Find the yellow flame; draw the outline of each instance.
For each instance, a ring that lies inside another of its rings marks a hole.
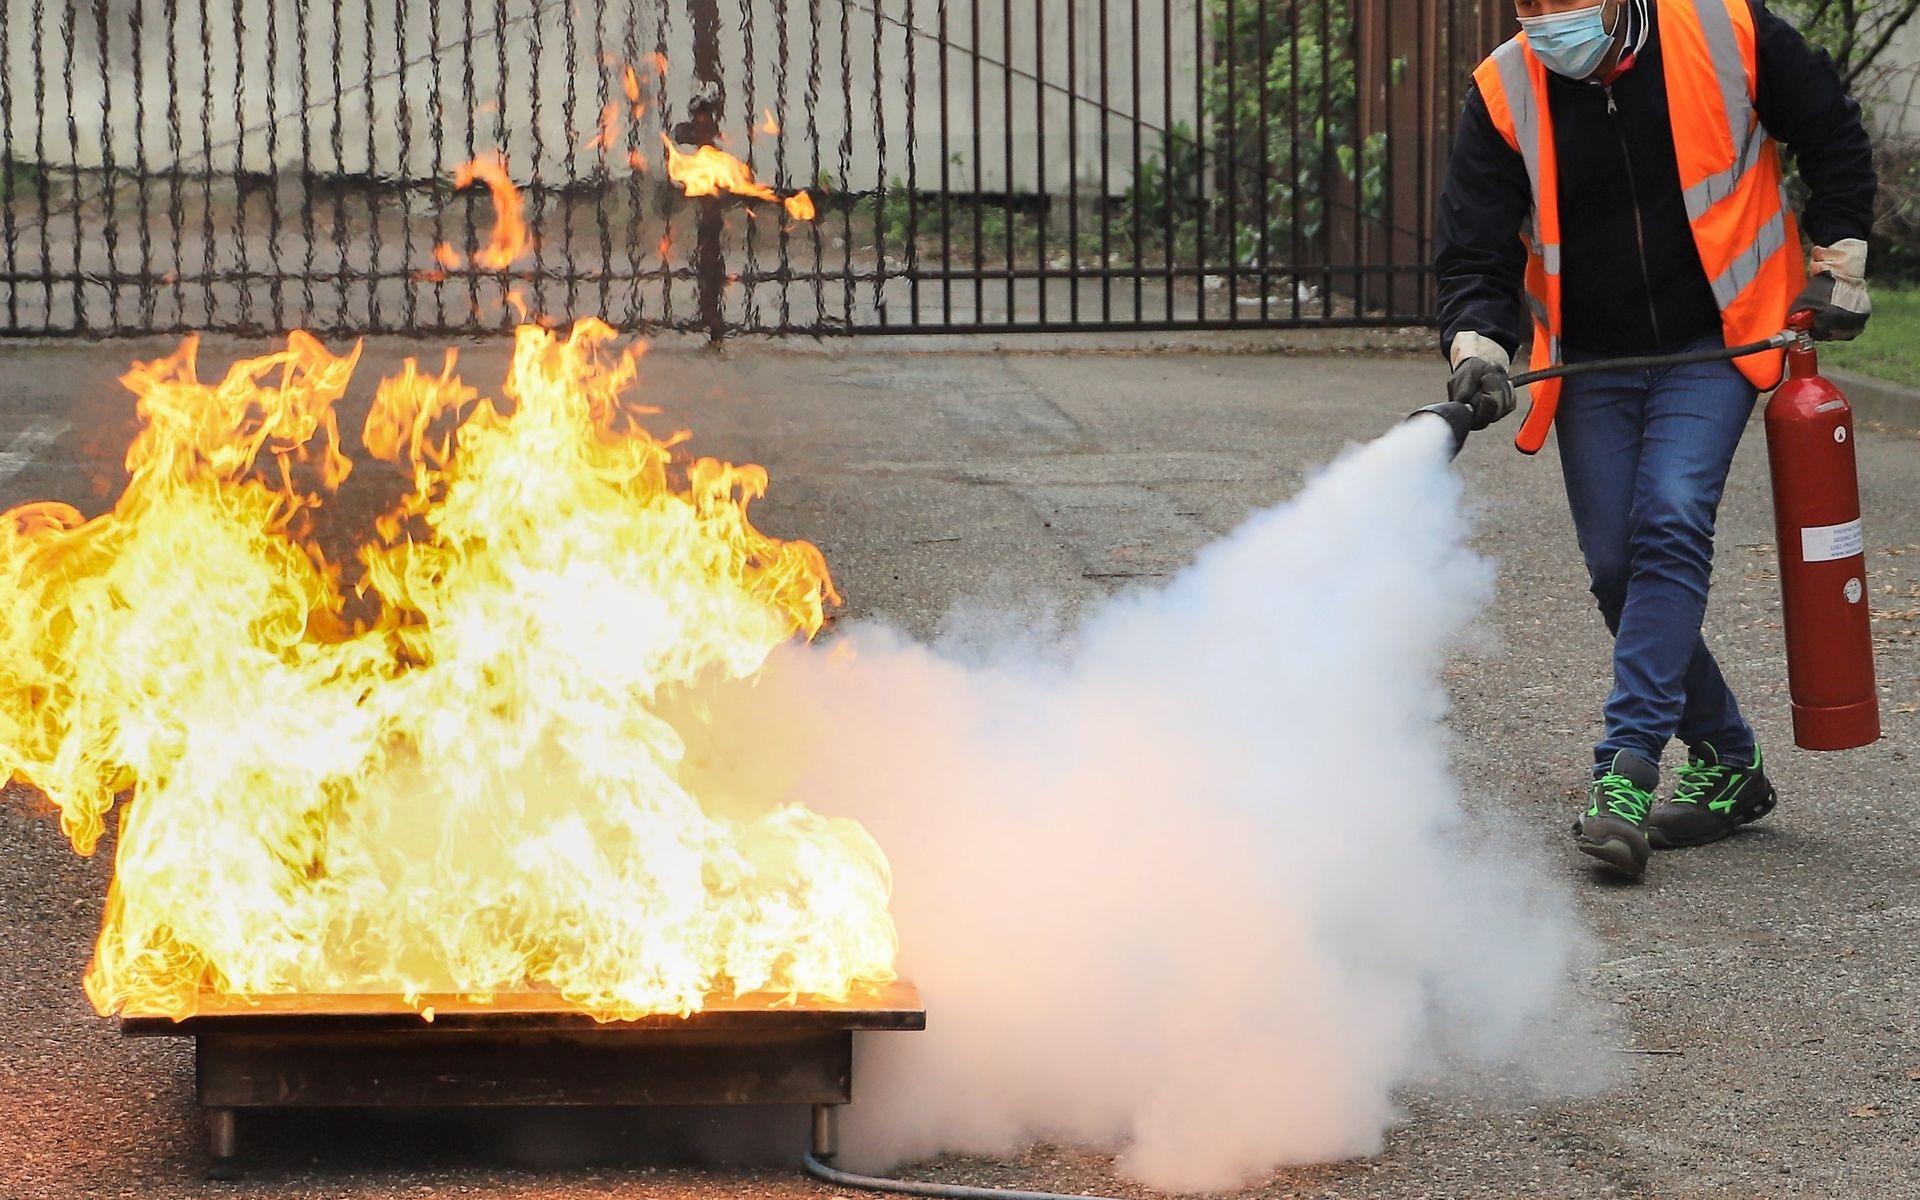
[[[680,186],[688,197],[714,196],[723,192],[783,203],[789,215],[799,220],[812,220],[815,206],[803,190],[783,200],[773,188],[759,182],[745,162],[717,147],[708,145],[699,146],[690,154],[681,150],[668,135],[662,134],[662,141],[665,148],[667,175]]]
[[[591,318],[563,333],[521,326],[501,396],[489,399],[456,375],[453,352],[431,373],[414,363],[379,384],[360,440],[404,493],[344,567],[325,556],[308,529],[349,475],[335,411],[358,362],[296,332],[282,349],[202,381],[193,341],[126,374],[144,425],[126,456],[130,480],[112,511],[89,521],[65,504],[34,503],[0,515],[0,778],[26,781],[52,801],[76,850],[91,853],[121,800],[114,880],[86,989],[97,1010],[187,1016],[207,997],[363,993],[479,996],[542,989],[604,1019],[696,1010],[712,996],[845,994],[890,979],[894,943],[886,859],[861,827],[771,797],[693,794],[682,781],[683,738],[701,681],[752,676],[779,643],[818,631],[836,594],[817,548],[761,534],[747,514],[768,483],[763,469],[676,454],[686,435],[650,437],[628,400],[639,356]]]

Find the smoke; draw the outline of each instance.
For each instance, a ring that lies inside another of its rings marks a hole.
[[[1486,1068],[1538,1078],[1564,1049],[1569,983],[1581,943],[1569,909],[1493,831],[1468,818],[1450,768],[1440,668],[1492,594],[1492,566],[1469,549],[1460,492],[1438,421],[1413,423],[1342,456],[1289,503],[1255,515],[1163,587],[1117,596],[1068,629],[1031,632],[1009,615],[973,614],[932,647],[875,626],[779,654],[756,682],[715,699],[715,744],[695,746],[686,766],[724,788],[779,795],[864,822],[892,861],[902,974],[919,986],[929,1014],[925,1033],[871,1035],[859,1047],[856,1100],[843,1122],[843,1161],[873,1170],[947,1150],[1003,1154],[1039,1139],[1118,1151],[1125,1174],[1168,1190],[1226,1190],[1287,1164],[1373,1154],[1397,1116],[1395,1089]]]

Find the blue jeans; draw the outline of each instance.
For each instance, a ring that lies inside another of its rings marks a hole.
[[[1608,370],[1566,379],[1555,424],[1570,508],[1599,610],[1614,638],[1614,686],[1605,703],[1605,737],[1595,746],[1596,774],[1611,764],[1616,751],[1630,750],[1657,764],[1672,737],[1692,746],[1710,743],[1726,762],[1752,763],[1755,737],[1701,634],[1710,581],[1716,516],[1732,458],[1756,400],[1756,389],[1729,361],[1653,369]],[[1724,345],[1717,333],[1674,350],[1700,350]]]

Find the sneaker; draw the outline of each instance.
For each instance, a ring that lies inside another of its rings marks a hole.
[[[1607,771],[1593,780],[1589,807],[1574,824],[1577,848],[1627,877],[1637,879],[1644,871],[1649,855],[1649,842],[1642,829],[1654,804],[1653,790],[1658,781],[1658,766],[1629,751],[1619,751]]]
[[[1656,806],[1645,824],[1649,845],[1662,849],[1696,846],[1722,839],[1740,826],[1764,817],[1776,806],[1777,792],[1762,771],[1762,756],[1756,744],[1752,766],[1723,763],[1713,746],[1704,743],[1690,750],[1690,762],[1676,770],[1677,783],[1673,798]]]

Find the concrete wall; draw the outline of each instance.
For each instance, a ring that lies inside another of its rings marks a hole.
[[[183,0],[170,26],[161,0],[107,0],[95,5],[5,0],[0,41],[7,95],[0,97],[0,130],[16,159],[74,165],[262,171],[292,170],[421,178],[443,173],[474,149],[504,147],[516,178],[555,182],[605,166],[622,175],[631,148],[658,171],[660,111],[683,120],[694,85],[686,0],[439,0],[302,3],[297,0],[205,0]],[[1110,189],[1128,186],[1136,117],[1148,156],[1168,122],[1195,122],[1196,0],[1146,2],[1135,56],[1131,0],[948,0],[944,81],[937,0],[720,0],[727,143],[776,183],[803,187],[822,170],[856,190],[914,173],[921,187],[939,188],[943,161],[954,191],[1032,189],[1064,190],[1070,173],[1087,188],[1101,180],[1101,14],[1105,8]],[[646,117],[624,128],[607,154],[589,148],[604,102],[621,99],[620,64],[665,47],[665,81],[645,72]],[[772,110],[781,133],[757,132],[762,110]]]

